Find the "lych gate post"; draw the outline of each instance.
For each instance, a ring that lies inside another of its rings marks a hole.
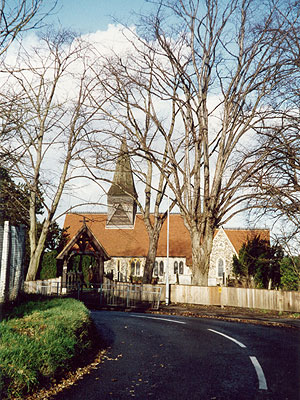
[[[96,271],[96,277],[94,282],[97,284],[101,284],[103,283],[104,275],[104,261],[103,256],[99,254],[95,254],[96,264],[95,273]]]
[[[100,255],[98,258],[99,258],[99,278],[100,284],[103,284],[104,278],[104,263],[103,256]]]
[[[67,278],[68,266],[68,262],[66,258],[65,258],[63,263],[62,280],[62,294],[66,294],[67,290]]]

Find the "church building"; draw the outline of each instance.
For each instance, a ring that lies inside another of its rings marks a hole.
[[[107,195],[107,213],[70,213],[66,215],[64,226],[67,230],[70,240],[66,247],[58,257],[62,259],[65,252],[73,246],[80,232],[87,232],[99,254],[101,261],[104,265],[104,272],[112,276],[114,280],[125,282],[141,282],[148,248],[148,234],[141,214],[137,213],[137,194],[126,143],[123,142],[116,165],[113,181]],[[159,283],[165,283],[167,270],[169,274],[169,283],[191,284],[191,269],[192,257],[190,235],[184,224],[182,215],[171,213],[169,219],[169,258],[167,258],[167,220],[163,225],[160,235],[153,274],[153,279]],[[238,253],[243,243],[258,234],[262,239],[270,240],[270,230],[253,230],[220,228],[216,232],[210,259],[209,284],[213,286],[226,284],[227,280],[232,274],[232,261],[233,255]]]

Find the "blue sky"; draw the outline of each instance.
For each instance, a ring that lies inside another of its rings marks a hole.
[[[123,22],[131,22],[134,12],[138,13],[141,11],[147,13],[151,6],[144,0],[58,0],[58,3],[52,16],[47,19],[56,25],[62,24],[60,25],[64,28],[69,28],[79,33],[85,34],[99,30],[106,30],[109,23],[114,23],[113,17]]]

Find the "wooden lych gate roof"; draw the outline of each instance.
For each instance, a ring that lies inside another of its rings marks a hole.
[[[105,249],[101,244],[88,226],[84,222],[82,226],[77,231],[61,252],[58,254],[57,259],[62,260],[68,257],[71,253],[75,253],[82,254],[86,252],[92,252],[98,255],[103,256],[105,262],[110,259],[110,258]]]

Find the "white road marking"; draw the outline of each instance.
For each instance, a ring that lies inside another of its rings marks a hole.
[[[242,343],[235,339],[227,335],[220,332],[216,331],[212,329],[207,329],[210,331],[220,335],[232,341],[238,345],[243,348],[246,348],[246,346]]]
[[[259,383],[259,389],[262,390],[268,390],[268,389],[264,373],[260,364],[255,356],[249,356],[252,363],[254,367],[255,368]],[[207,329],[212,332],[220,335],[234,342],[243,348],[247,348],[244,344],[229,336],[220,332],[216,331],[212,329]]]
[[[152,317],[140,315],[130,315],[133,317],[149,319],[160,320],[166,321],[174,323],[182,324],[186,324],[186,322],[174,320],[172,319],[163,318],[159,317]]]
[[[257,359],[255,356],[250,356],[250,359],[255,368],[258,377],[259,383],[259,389],[263,390],[267,390],[268,389],[264,373],[263,372],[262,368]]]

